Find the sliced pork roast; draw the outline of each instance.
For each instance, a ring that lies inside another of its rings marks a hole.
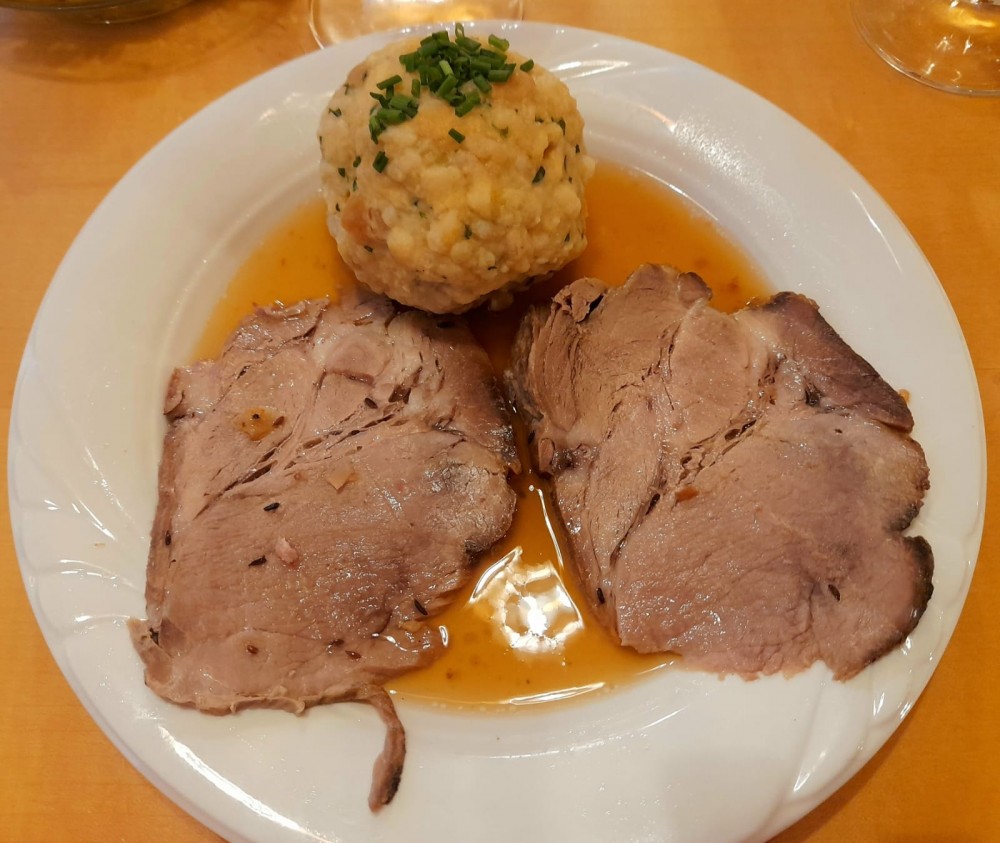
[[[370,800],[373,810],[393,798],[404,756],[403,731],[382,681],[433,660],[443,647],[437,628],[425,620],[443,607],[471,573],[472,557],[501,538],[511,523],[516,497],[505,479],[518,465],[511,428],[489,360],[460,320],[399,311],[387,299],[356,297],[333,306],[322,300],[255,312],[231,337],[220,358],[175,371],[164,407],[169,421],[159,475],[159,501],[152,530],[146,592],[148,619],[131,621],[132,637],[145,665],[147,685],[163,698],[219,714],[258,704],[299,712],[311,704],[358,699],[373,704],[389,727],[386,743],[376,767]]]
[[[813,301],[786,292],[729,316],[709,307],[710,291],[698,276],[647,264],[616,290],[586,278],[564,288],[549,306],[530,311],[520,328],[507,381],[520,413],[526,417],[539,469],[553,478],[554,494],[572,557],[596,615],[623,643],[641,652],[676,651],[691,665],[717,672],[749,675],[797,671],[822,658],[839,678],[846,679],[902,641],[918,622],[931,594],[932,554],[926,540],[902,535],[919,510],[929,481],[922,448],[909,436],[913,422],[905,402],[821,317]]]

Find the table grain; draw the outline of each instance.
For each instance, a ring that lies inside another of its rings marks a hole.
[[[890,204],[927,256],[953,304],[969,345],[980,384],[993,472],[1000,420],[1000,341],[1000,98],[969,98],[940,93],[896,74],[873,54],[853,29],[846,0],[628,0],[526,0],[527,19],[590,28],[649,43],[710,67],[766,98],[799,120],[848,160]],[[0,10],[0,377],[0,410],[7,430],[18,364],[38,305],[59,262],[88,217],[119,178],[163,136],[230,88],[315,48],[306,24],[307,0],[198,0],[163,18],[117,26],[72,25],[35,13]],[[852,780],[817,810],[775,838],[778,843],[869,841],[984,843],[1000,840],[1000,645],[997,505],[989,499],[982,549],[969,597],[953,638],[922,698],[887,744]],[[8,649],[0,681],[0,842],[137,841],[204,843],[220,839],[150,785],[103,735],[70,690],[42,639],[23,587],[7,518],[0,534],[0,640]]]

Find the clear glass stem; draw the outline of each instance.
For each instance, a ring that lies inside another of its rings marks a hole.
[[[434,23],[446,23],[484,19],[520,20],[523,16],[523,0],[310,0],[310,28],[321,47],[377,31]]]

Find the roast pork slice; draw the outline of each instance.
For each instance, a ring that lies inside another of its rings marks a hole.
[[[443,608],[471,573],[472,558],[502,537],[511,523],[515,498],[506,474],[519,468],[509,419],[488,359],[461,321],[400,311],[386,299],[349,294],[337,305],[321,300],[257,311],[241,324],[218,359],[176,370],[164,406],[169,421],[159,474],[159,495],[147,568],[147,619],[131,621],[132,636],[145,665],[146,684],[164,698],[209,712],[227,713],[252,704],[298,711],[317,703],[357,699],[374,705],[388,726],[385,748],[376,766],[370,800],[373,809],[391,800],[403,765],[404,734],[383,681],[434,660],[442,648],[439,632],[427,619]]]
[[[729,316],[709,307],[710,291],[698,276],[647,264],[616,289],[587,278],[565,287],[549,305],[530,312],[520,327],[507,383],[519,412],[528,421],[538,468],[551,479],[569,550],[594,612],[622,643],[641,652],[676,651],[693,667],[748,676],[796,672],[822,659],[839,679],[847,679],[903,640],[920,619],[932,592],[933,553],[924,539],[905,535],[928,489],[928,469],[921,446],[909,436],[914,422],[904,400],[824,320],[813,301],[785,292]]]

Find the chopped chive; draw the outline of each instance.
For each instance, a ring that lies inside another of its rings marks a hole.
[[[382,124],[389,125],[397,125],[407,119],[403,111],[392,108],[381,108],[377,113],[377,118]]]
[[[388,158],[384,151],[385,150],[379,150],[373,161],[373,168],[378,172],[383,172],[388,162]]]
[[[336,117],[340,117],[342,114],[342,110],[339,108],[335,108],[333,109],[329,109],[329,113]]]
[[[545,175],[545,168],[541,165],[536,172],[531,183],[536,184],[540,182],[544,179]]]
[[[453,138],[457,143],[462,143],[465,139],[465,135],[464,135],[456,129],[453,128],[448,131],[449,136]]]
[[[488,60],[494,66],[503,64],[506,58],[504,53],[486,49],[482,49],[478,55]]]
[[[398,56],[400,66],[413,76],[409,88],[411,96],[406,100],[394,88],[404,82],[398,74],[378,83],[377,88],[385,93],[372,92],[382,109],[390,109],[388,114],[378,111],[380,127],[371,123],[372,138],[376,140],[385,127],[416,116],[421,94],[424,88],[454,108],[458,116],[463,116],[483,102],[483,97],[491,92],[492,84],[508,82],[518,66],[508,60],[509,41],[494,34],[487,37],[487,46],[475,38],[467,37],[463,24],[455,23],[453,41],[447,29],[424,36],[416,50]],[[534,67],[534,61],[528,58],[519,65],[526,73]]]
[[[393,109],[404,110],[412,105],[415,105],[413,98],[405,94],[397,94],[389,99],[388,107]]]
[[[468,95],[462,103],[455,107],[455,114],[460,117],[464,116],[470,112],[475,107],[481,103],[478,94],[473,93]]]
[[[452,75],[444,79],[434,92],[441,98],[445,98],[457,87],[457,77]]]
[[[337,170],[338,174],[342,177],[346,177],[346,168],[340,166]]]
[[[362,159],[360,155],[357,155],[352,164],[353,167],[356,168],[360,165]]]

